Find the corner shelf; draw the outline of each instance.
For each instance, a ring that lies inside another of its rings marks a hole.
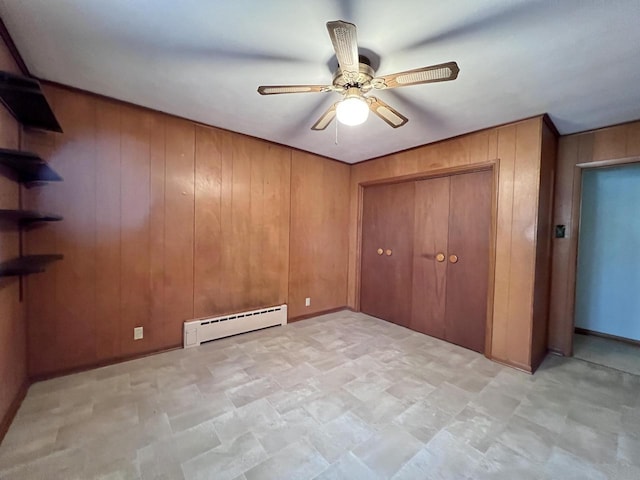
[[[30,255],[24,256],[0,263],[0,277],[25,275],[44,272],[46,265],[54,261],[61,260],[64,256],[60,254],[53,254],[49,255]]]
[[[18,122],[27,127],[42,129],[62,133],[62,129],[55,116],[41,88],[40,84],[37,80],[3,71],[0,71],[0,99],[7,108],[18,121]]]
[[[62,133],[62,129],[55,116],[42,90],[39,82],[35,79],[0,70],[0,101],[22,126]],[[28,187],[35,183],[63,180],[39,155],[18,150],[0,149],[0,173],[10,175]],[[43,272],[48,264],[63,258],[62,254],[49,254],[47,255],[26,255],[0,263],[0,277],[19,276]],[[15,221],[22,225],[45,221],[62,221],[62,216],[37,211],[14,209],[2,209],[0,213],[0,221]],[[22,232],[20,232],[20,250],[22,253]],[[20,297],[22,300],[22,281],[20,287]]]
[[[60,221],[64,218],[62,216],[38,211],[28,210],[0,209],[0,221],[8,221],[17,222],[22,225],[31,224],[37,222],[45,222]]]
[[[63,181],[62,177],[55,172],[51,167],[37,155],[32,153],[8,149],[0,149],[0,165],[3,165],[17,174],[19,182],[27,184],[36,182]]]

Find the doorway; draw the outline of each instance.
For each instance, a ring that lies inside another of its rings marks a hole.
[[[640,280],[640,178],[640,163],[584,169],[582,173],[580,224],[576,280],[574,350],[574,357],[640,375]]]

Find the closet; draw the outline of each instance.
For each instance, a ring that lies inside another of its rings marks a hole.
[[[492,169],[414,181],[365,187],[363,198],[361,272],[361,311],[371,315],[479,352],[484,352],[487,308],[491,229]]]

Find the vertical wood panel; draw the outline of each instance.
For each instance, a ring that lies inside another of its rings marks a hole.
[[[542,126],[542,134],[540,174],[540,189],[538,211],[536,246],[535,280],[534,291],[531,357],[530,362],[534,369],[541,363],[547,350],[547,337],[550,306],[549,302],[551,277],[551,255],[553,228],[552,224],[553,208],[553,194],[556,161],[557,141],[555,134],[545,122]]]
[[[121,225],[120,229],[121,245],[121,303],[119,336],[122,354],[129,355],[149,343],[150,336],[146,335],[142,340],[134,341],[133,336],[134,327],[142,326],[149,331],[150,305],[150,293],[148,288],[150,281],[149,232],[150,190],[150,120],[149,113],[125,106],[122,110],[121,164]]]
[[[218,130],[197,126],[196,133],[195,165],[196,171],[195,208],[195,255],[198,260],[194,266],[195,271],[194,280],[194,316],[198,318],[223,309],[220,293],[222,264],[221,259],[222,230],[221,207],[222,165],[222,138]]]
[[[54,340],[58,326],[58,310],[56,306],[57,277],[60,261],[49,266],[44,274],[26,276],[24,281],[27,299],[38,299],[38,301],[27,301],[27,323],[32,326],[28,329],[28,367],[29,375],[46,369],[56,361],[57,345]],[[58,232],[61,226],[58,221],[43,228],[36,228],[23,235],[24,252],[28,254],[58,253]],[[28,209],[43,210],[46,204],[47,211],[58,213],[62,212],[59,191],[61,184],[53,184],[23,190],[23,207]],[[23,149],[33,152],[48,160],[54,169],[57,169],[55,156],[58,140],[54,134],[31,134],[23,136]],[[54,109],[57,102],[57,96],[49,94],[48,98]],[[38,328],[34,328],[32,319],[39,321]],[[39,352],[33,356],[31,352]]]
[[[566,355],[570,354],[572,332],[568,336],[565,332],[572,329],[565,328],[566,322],[565,318],[568,302],[569,274],[569,256],[571,244],[571,232],[574,172],[577,164],[578,146],[578,136],[570,136],[560,138],[558,148],[558,159],[554,192],[554,225],[565,225],[567,237],[563,238],[554,238],[552,256],[551,287],[550,310],[548,342],[549,348],[555,351],[561,352]]]
[[[498,144],[497,151],[500,161],[498,179],[498,200],[495,269],[495,273],[492,351],[493,357],[503,361],[508,361],[509,321],[510,276],[511,268],[511,243],[513,212],[516,142],[516,126],[499,128],[498,133]]]
[[[247,142],[234,138],[232,142],[232,156],[233,162],[231,208],[231,235],[230,239],[231,257],[231,263],[225,266],[224,271],[231,274],[231,303],[230,307],[232,311],[244,309],[247,305],[248,301],[246,293],[250,291],[250,281],[251,269],[249,252],[251,247],[250,243],[251,225],[250,219],[251,207],[251,148],[254,144],[255,140]]]
[[[176,345],[180,343],[182,326],[183,322],[194,317],[194,213],[195,127],[193,123],[167,116],[165,134],[166,170],[165,185],[165,213],[164,246],[165,258],[164,281],[166,326],[168,330],[165,334]]]
[[[255,145],[250,154],[250,167],[249,218],[250,232],[248,238],[249,242],[248,259],[248,289],[243,295],[245,301],[252,301],[249,297],[253,297],[258,304],[268,304],[268,289],[267,280],[269,276],[268,272],[271,262],[267,262],[267,254],[272,260],[277,260],[277,252],[271,251],[270,246],[265,244],[266,237],[265,233],[264,210],[275,205],[265,206],[264,187],[265,162],[267,161],[266,153],[261,144],[255,141]],[[252,292],[248,296],[246,292]]]
[[[346,298],[349,198],[349,166],[335,162],[331,162],[311,154],[295,151],[292,155],[291,192],[291,218],[288,313],[291,318],[340,307],[346,306]],[[311,297],[311,306],[305,307],[305,297]]]
[[[54,210],[65,218],[56,225],[57,233],[56,251],[48,253],[62,253],[66,260],[57,262],[51,271],[55,276],[56,289],[53,307],[57,316],[56,328],[53,336],[42,340],[55,346],[49,360],[63,368],[95,361],[96,356],[95,349],[95,267],[96,217],[95,136],[96,106],[94,101],[86,97],[75,96],[65,101],[58,101],[56,115],[65,127],[67,142],[61,143],[58,138],[52,164],[65,180],[54,189],[49,189],[50,185],[42,186],[57,197]]]
[[[119,105],[109,102],[99,101],[97,105],[96,116],[96,168],[95,172],[96,200],[95,208],[96,228],[96,247],[95,251],[96,265],[96,358],[118,357],[121,353],[120,336],[113,334],[114,329],[119,333],[120,323],[121,285],[121,123],[121,109]]]
[[[640,156],[640,122],[635,122],[630,124],[626,125],[626,142],[625,157],[636,157]]]
[[[166,228],[165,205],[165,172],[166,168],[165,155],[165,129],[166,115],[155,115],[151,117],[149,144],[150,151],[149,194],[149,291],[150,298],[149,307],[149,331],[145,334],[149,339],[149,348],[158,349],[175,345],[175,336],[171,337],[166,314],[165,281],[165,237],[164,233]]]
[[[515,179],[514,189],[511,238],[511,263],[509,276],[510,282],[507,360],[525,366],[530,366],[530,355],[532,328],[533,296],[535,273],[537,216],[540,170],[541,140],[541,121],[533,124],[521,124],[517,126],[517,136],[514,179]]]
[[[265,174],[265,206],[266,246],[266,258],[273,256],[273,260],[268,260],[267,277],[266,281],[270,286],[268,304],[279,304],[288,303],[289,278],[290,238],[291,180],[291,150],[276,146],[269,146],[267,150],[269,161]],[[312,236],[306,239],[311,242]]]

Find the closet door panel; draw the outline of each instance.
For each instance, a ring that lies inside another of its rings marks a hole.
[[[479,352],[484,352],[486,324],[491,217],[491,198],[493,175],[491,170],[467,174],[451,176],[448,254],[446,316],[446,340]]]
[[[450,177],[442,177],[416,182],[414,233],[413,288],[412,314],[410,328],[434,337],[445,338],[445,317],[447,282],[447,256]]]
[[[415,186],[412,182],[368,187],[364,191],[363,206],[361,268],[361,309],[364,313],[408,327],[411,316],[413,253],[414,196]],[[377,253],[382,248],[382,254]]]

